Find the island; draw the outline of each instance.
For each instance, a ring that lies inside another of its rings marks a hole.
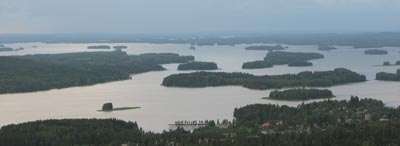
[[[398,69],[396,73],[392,73],[380,72],[376,74],[376,80],[387,81],[400,81],[400,69]]]
[[[310,60],[325,58],[324,57],[324,55],[317,53],[294,52],[288,52],[276,51],[274,52],[269,52],[264,59],[264,60],[259,61],[245,62],[242,66],[243,69],[249,69],[264,68],[271,67],[274,65],[278,65],[291,64],[291,66],[302,66],[300,65],[308,66],[313,64],[307,63],[303,63]]]
[[[165,146],[169,145],[184,146],[278,146],[348,146],[377,145],[395,145],[399,142],[400,128],[400,109],[391,107],[386,107],[382,101],[368,98],[351,97],[347,100],[327,100],[309,103],[303,103],[293,107],[285,105],[269,104],[255,104],[247,105],[233,109],[234,120],[225,120],[221,122],[212,120],[202,121],[182,121],[178,128],[157,133],[143,130],[136,122],[119,120],[114,118],[106,119],[58,119],[40,120],[2,126],[0,130],[0,146],[28,146],[43,145],[56,146],[60,145],[99,146],[114,145],[133,146],[137,145],[142,146]],[[182,126],[195,126],[201,123],[201,127],[190,132],[185,130]]]
[[[262,98],[264,99],[283,100],[291,100],[295,101],[304,100],[308,100],[319,99],[330,98],[334,97],[333,93],[330,90],[326,89],[310,89],[301,88],[297,89],[290,89],[282,91],[276,90],[270,92],[269,97]]]
[[[125,46],[121,46],[123,45],[119,46],[113,46],[114,49],[127,49],[129,47]]]
[[[108,112],[117,111],[124,110],[137,109],[141,107],[122,107],[114,108],[112,103],[105,103],[104,105],[103,103],[102,110],[98,110],[98,111],[103,112]]]
[[[193,56],[182,56],[178,54],[168,53],[149,53],[138,55],[127,55],[126,52],[116,51],[112,51],[108,52],[85,52],[75,53],[53,54],[30,55],[20,56],[0,56],[0,66],[1,70],[0,77],[0,94],[9,93],[16,93],[40,91],[78,86],[85,86],[114,81],[127,80],[134,74],[143,73],[151,71],[160,71],[166,69],[160,65],[162,64],[175,63],[184,63],[195,60]]]
[[[210,72],[199,72],[185,73],[175,74],[165,77],[162,83],[163,86],[170,87],[179,87],[194,88],[203,87],[226,86],[236,85],[237,86],[242,86],[251,89],[259,89],[259,90],[290,87],[299,87],[303,86],[316,87],[325,87],[349,83],[363,82],[366,81],[366,76],[365,76],[344,68],[338,68],[331,71],[320,71],[310,72],[312,71],[301,72],[297,74],[269,75],[257,76],[251,74],[243,73]]]
[[[279,50],[283,50],[286,48],[281,45],[276,45],[274,46],[250,46],[245,48],[245,50],[263,50],[272,51]]]
[[[89,46],[86,48],[91,49],[111,49],[111,47],[107,45],[99,45],[97,46]]]
[[[288,64],[289,67],[301,67],[312,66],[314,65],[310,62],[305,61],[301,60],[297,61],[293,61],[289,63]]]
[[[242,68],[245,69],[254,69],[265,68],[269,68],[273,67],[273,64],[270,63],[265,61],[253,61],[251,62],[247,62],[243,63]]]
[[[181,63],[178,67],[178,70],[217,70],[218,68],[217,64],[213,62],[204,62],[192,61],[194,62],[190,62],[182,64]]]
[[[333,46],[329,45],[318,45],[318,50],[324,51],[337,50],[337,48]]]
[[[14,51],[14,49],[9,47],[5,47],[4,45],[2,46],[0,46],[0,52],[13,51]]]
[[[364,53],[370,55],[384,55],[388,54],[388,51],[384,50],[376,49],[371,49],[369,50],[365,50]]]

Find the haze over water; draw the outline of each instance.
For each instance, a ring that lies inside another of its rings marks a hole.
[[[168,70],[134,75],[132,80],[119,81],[83,87],[77,87],[30,93],[6,94],[0,95],[0,125],[45,119],[60,118],[115,118],[132,121],[137,121],[144,129],[158,132],[168,128],[168,124],[178,120],[188,120],[233,119],[233,108],[255,103],[268,103],[295,106],[302,102],[273,101],[261,99],[269,94],[270,90],[252,90],[237,86],[214,87],[204,88],[169,88],[161,86],[162,79],[168,75],[183,72],[176,70],[177,64],[163,65]],[[295,46],[289,45],[286,51],[301,52],[316,52],[324,54],[326,58],[310,61],[315,65],[311,67],[288,67],[284,65],[265,69],[245,70],[241,69],[242,62],[261,60],[267,52],[263,51],[247,51],[243,49],[248,45],[224,46],[198,46],[195,51],[189,49],[190,45],[180,44],[108,44],[112,45],[126,45],[130,48],[126,50],[128,54],[136,54],[162,52],[177,53],[183,55],[193,55],[197,61],[211,61],[217,63],[222,72],[246,72],[259,75],[266,75],[296,73],[303,71],[323,71],[341,67],[347,68],[367,76],[367,82],[330,87],[337,99],[349,99],[351,95],[380,99],[388,106],[400,106],[400,95],[399,84],[395,82],[384,82],[375,80],[375,74],[380,71],[395,72],[398,66],[379,66],[385,61],[395,62],[400,59],[399,48],[382,48],[389,51],[389,55],[364,55],[364,49],[353,49],[349,47],[341,47],[337,50],[327,52],[317,50],[317,46]],[[17,55],[59,53],[90,51],[100,51],[86,49],[90,44],[57,44],[25,43],[23,44],[6,44],[11,47],[23,47],[27,49],[16,52],[0,52],[1,56]],[[133,106],[140,106],[140,109],[110,112],[96,112],[104,102],[112,102],[116,107]],[[30,48],[37,44],[38,48]]]

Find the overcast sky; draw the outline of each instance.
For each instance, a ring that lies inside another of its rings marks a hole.
[[[400,31],[400,0],[0,0],[0,33],[289,33],[354,32]]]

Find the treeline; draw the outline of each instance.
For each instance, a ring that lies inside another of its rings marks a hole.
[[[86,48],[91,49],[111,49],[111,47],[107,45],[99,45],[97,46],[89,46]]]
[[[312,66],[314,65],[310,62],[304,61],[295,61],[291,62],[287,65],[290,67],[299,67],[308,66]]]
[[[392,73],[380,72],[376,74],[376,80],[389,81],[400,81],[400,69],[398,69],[396,73]]]
[[[272,51],[279,50],[283,50],[286,48],[281,45],[276,45],[274,46],[249,46],[244,49],[247,50],[263,50]]]
[[[256,76],[254,75],[243,73],[236,73],[214,72],[198,72],[177,74],[171,75],[163,79],[162,85],[169,87],[206,87],[215,86],[238,85],[252,89],[267,89],[289,87],[299,86],[320,87],[324,87],[348,83],[360,82],[367,81],[365,76],[343,68],[338,68],[331,71],[318,71],[312,72],[308,71],[295,74],[273,75]]]
[[[242,68],[247,69],[262,68],[269,67],[272,65],[278,65],[291,64],[291,66],[308,66],[311,64],[305,62],[309,61],[309,60],[325,58],[322,54],[317,53],[313,53],[293,52],[286,52],[276,51],[274,52],[269,52],[264,59],[265,60],[259,61],[247,62],[243,64]]]
[[[204,62],[192,61],[194,62],[190,62],[182,64],[181,63],[178,67],[178,70],[214,70],[218,69],[218,67],[216,63],[212,62]]]
[[[365,50],[364,54],[365,52],[365,54],[374,55],[384,55],[388,54],[388,51],[384,50],[376,49],[371,49],[369,50]]]
[[[92,85],[98,83],[129,79],[131,74],[142,73],[150,71],[154,71],[165,70],[160,64],[173,63],[182,63],[194,60],[194,56],[180,56],[176,54],[165,53],[157,54],[128,55],[124,52],[116,51],[112,52],[93,52],[73,53],[57,54],[33,55],[6,57],[0,57],[0,66],[1,70],[0,75],[0,93],[13,93],[38,91],[77,86]]]
[[[302,88],[298,89],[290,89],[281,91],[277,90],[271,91],[268,98],[267,99],[286,100],[308,100],[315,99],[330,98],[334,97],[333,93],[330,90],[326,89],[309,89]]]

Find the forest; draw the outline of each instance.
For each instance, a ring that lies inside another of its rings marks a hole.
[[[269,52],[264,58],[264,60],[255,61],[249,62],[245,62],[242,66],[242,68],[246,69],[246,68],[250,69],[259,68],[263,68],[270,67],[271,63],[273,65],[280,65],[291,64],[291,66],[302,65],[311,65],[308,63],[303,63],[311,60],[324,58],[325,57],[321,54],[317,53],[313,53],[293,52],[288,52],[277,51],[273,52]]]
[[[77,86],[82,86],[121,80],[125,80],[130,78],[131,74],[144,73],[144,72],[164,70],[164,68],[159,64],[176,63],[182,63],[195,60],[193,56],[180,56],[177,54],[166,53],[154,54],[155,53],[136,55],[128,55],[124,52],[116,51],[111,52],[88,52],[76,53],[54,54],[32,55],[4,57],[0,57],[0,68],[2,69],[0,73],[0,93],[14,93],[39,91]]]
[[[314,65],[310,62],[304,61],[293,61],[287,64],[289,65],[287,66],[292,67],[301,67],[312,66]]]
[[[256,76],[254,75],[243,73],[210,72],[199,72],[187,73],[175,74],[165,77],[162,83],[163,86],[172,87],[203,87],[222,86],[233,85],[242,86],[251,89],[268,89],[288,87],[299,87],[303,86],[314,87],[326,87],[336,85],[349,83],[362,82],[367,81],[365,76],[344,68],[338,68],[331,71],[318,71],[312,72],[308,71],[295,74],[271,75]]]
[[[392,73],[380,72],[376,74],[376,80],[387,81],[400,81],[400,69],[398,69],[396,73]]]
[[[281,45],[276,45],[274,46],[250,46],[245,48],[245,50],[263,50],[272,51],[279,50],[283,50],[286,48]]]
[[[308,100],[317,99],[330,98],[334,97],[333,92],[327,89],[311,89],[299,88],[297,89],[290,89],[281,91],[277,90],[271,91],[269,95],[270,96],[264,99],[286,100]]]
[[[229,127],[219,127],[219,122],[212,122],[206,127],[194,130],[192,133],[180,129],[158,133],[147,132],[143,130],[134,122],[127,122],[115,119],[69,119],[37,121],[3,126],[0,130],[0,145],[14,146],[29,145],[54,146],[52,145],[65,146],[75,145],[78,146],[118,146],[125,144],[144,146],[169,145],[202,146],[258,146],[262,145],[269,146],[274,146],[278,145],[283,146],[340,146],[369,145],[400,145],[400,108],[393,108],[385,107],[382,101],[378,100],[365,98],[351,97],[350,100],[328,100],[306,104],[301,104],[296,107],[291,107],[284,105],[280,106],[271,104],[257,104],[249,105],[234,109],[234,121],[223,122],[224,124],[228,123]]]
[[[190,62],[182,64],[181,63],[178,67],[178,70],[214,70],[218,69],[218,67],[216,63],[212,62],[206,62],[192,61],[194,62]]]
[[[97,46],[89,46],[86,48],[91,49],[111,49],[111,47],[107,45],[99,45]]]
[[[376,49],[372,49],[368,50],[364,50],[366,51],[363,53],[370,55],[384,55],[388,54],[388,51],[384,50]]]
[[[243,63],[242,68],[245,69],[254,69],[265,68],[269,68],[273,67],[273,64],[270,63],[265,61],[253,61],[251,62],[247,62]]]

